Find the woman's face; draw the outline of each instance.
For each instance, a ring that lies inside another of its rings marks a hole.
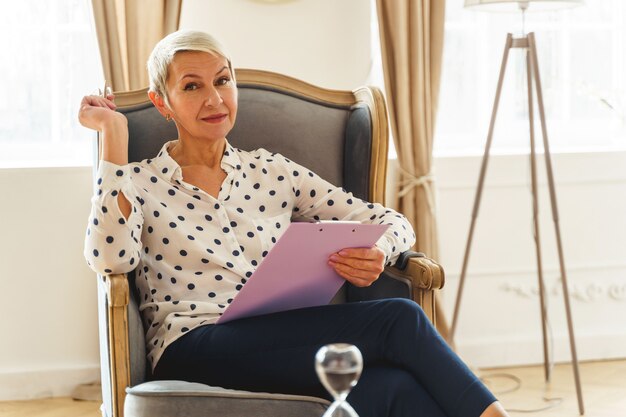
[[[180,139],[189,138],[214,141],[225,138],[234,125],[237,112],[237,89],[229,69],[227,60],[223,57],[204,52],[187,51],[176,54],[170,66],[166,85],[173,118],[177,125]]]

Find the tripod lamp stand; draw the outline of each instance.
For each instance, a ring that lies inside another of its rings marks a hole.
[[[557,245],[564,301],[567,319],[569,338],[579,410],[580,415],[584,415],[584,408],[572,318],[570,306],[570,300],[563,254],[554,178],[548,140],[542,92],[534,32],[515,37],[510,33],[507,34],[492,113],[474,201],[471,223],[468,235],[450,331],[450,339],[454,339],[465,281],[473,235],[480,204],[493,135],[494,127],[509,53],[511,49],[521,49],[525,51],[526,61],[528,113],[530,132],[530,155],[534,234],[542,325],[545,381],[550,382],[550,374],[547,332],[547,319],[545,285],[543,277],[538,212],[538,192],[536,147],[534,129],[533,98],[533,90],[535,90],[542,134],[549,191]],[[522,14],[522,22],[527,8],[549,9],[582,3],[582,0],[465,0],[465,7],[481,6],[485,9],[495,10],[515,6]]]

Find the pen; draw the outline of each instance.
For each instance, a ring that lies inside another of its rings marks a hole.
[[[101,94],[103,96],[101,97],[107,98],[111,93],[111,89],[106,79],[104,82],[104,87]]]

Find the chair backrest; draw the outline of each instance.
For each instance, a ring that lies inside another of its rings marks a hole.
[[[265,71],[241,69],[235,71],[240,96],[237,120],[228,138],[233,146],[246,150],[261,148],[280,153],[315,172],[332,183],[353,192],[358,197],[371,201],[384,203],[388,140],[387,115],[382,94],[376,87],[363,87],[353,91],[343,91],[322,89],[290,77]],[[177,133],[174,124],[165,120],[152,105],[147,96],[147,89],[117,93],[118,110],[126,115],[129,121],[129,160],[133,162],[154,157],[165,142],[177,138]]]
[[[325,179],[352,192],[359,198],[384,204],[388,141],[387,115],[382,93],[375,87],[363,87],[353,91],[340,91],[323,89],[283,75],[265,71],[242,69],[235,71],[239,92],[237,122],[227,138],[233,146],[246,150],[261,148],[280,153],[292,160],[312,170]],[[129,129],[129,161],[134,162],[154,157],[166,141],[177,138],[175,123],[165,121],[147,97],[147,89],[116,93],[117,110],[127,116]],[[131,370],[131,386],[144,381],[149,370],[146,365],[144,339],[135,296],[131,298],[129,311]]]

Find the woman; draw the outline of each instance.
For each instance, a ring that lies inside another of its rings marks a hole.
[[[315,307],[249,318],[218,325],[213,324],[236,295],[292,219],[334,219],[391,224],[387,232],[372,248],[347,248],[330,256],[328,263],[347,281],[357,286],[367,286],[376,280],[386,264],[392,264],[400,253],[410,248],[416,238],[406,218],[380,205],[364,202],[284,157],[261,149],[250,153],[231,147],[226,138],[235,123],[237,112],[237,92],[231,60],[216,40],[201,31],[178,31],[158,43],[148,61],[151,100],[162,115],[176,124],[179,139],[166,143],[155,158],[132,164],[127,163],[128,131],[125,116],[114,111],[113,97],[85,96],[78,117],[84,126],[102,131],[102,156],[84,252],[91,267],[100,274],[121,273],[137,269],[137,283],[150,363],[155,378],[195,381],[229,388],[330,397],[316,377],[312,357],[326,343],[345,342],[357,345],[364,355],[364,373],[348,399],[360,416],[506,416],[498,402],[439,337],[418,305],[404,299]]]

